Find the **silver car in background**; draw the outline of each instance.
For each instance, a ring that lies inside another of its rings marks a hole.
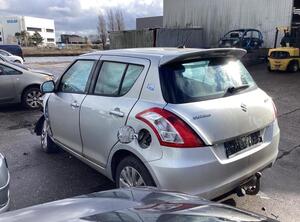
[[[10,174],[9,174],[7,162],[4,156],[0,153],[0,213],[2,213],[9,209],[9,190]]]
[[[46,81],[53,80],[53,76],[47,73],[43,73],[38,71],[31,70],[25,67],[21,67],[24,65],[18,64],[14,65],[14,64],[0,60],[0,104],[22,103],[25,108],[32,109],[36,109],[40,107],[40,101],[42,94],[40,91],[40,85]]]
[[[0,55],[4,57],[9,61],[11,62],[23,64],[24,60],[19,56],[13,55],[10,53],[4,50],[0,49]]]
[[[57,151],[57,145],[63,148],[116,182],[117,187],[146,186],[156,186],[160,188],[179,191],[212,199],[241,186],[249,194],[256,194],[259,189],[260,172],[274,163],[277,157],[280,131],[278,126],[275,106],[271,98],[257,86],[249,73],[239,60],[247,52],[239,49],[206,49],[149,48],[147,49],[132,49],[98,52],[81,56],[74,61],[55,85],[53,81],[42,84],[42,92],[49,93],[44,101],[44,114],[36,128],[37,135],[41,135],[41,148],[48,153]]]

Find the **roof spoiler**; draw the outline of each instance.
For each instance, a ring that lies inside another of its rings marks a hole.
[[[211,49],[195,51],[188,51],[178,56],[174,55],[175,56],[167,56],[162,58],[160,63],[160,67],[161,66],[174,63],[188,61],[198,59],[210,58],[223,57],[234,58],[241,59],[247,52],[247,51],[243,49],[231,48],[221,48],[219,49]]]

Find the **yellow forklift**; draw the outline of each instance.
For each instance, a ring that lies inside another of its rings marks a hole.
[[[276,30],[274,48],[270,49],[268,53],[268,69],[270,72],[275,71],[284,71],[295,72],[299,71],[300,63],[300,53],[299,46],[300,40],[299,29],[295,29],[291,30],[290,31],[288,27],[277,27]],[[278,38],[279,33],[284,33],[284,36],[281,41],[281,47],[277,48],[277,44]]]

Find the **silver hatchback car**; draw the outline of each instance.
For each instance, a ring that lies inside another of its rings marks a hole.
[[[32,109],[36,109],[40,107],[40,100],[42,96],[40,90],[40,86],[43,82],[55,79],[54,78],[53,75],[39,71],[30,69],[23,65],[19,64],[14,64],[9,62],[0,57],[0,105],[4,104],[21,103],[25,108]]]
[[[280,132],[277,121],[275,106],[271,98],[256,85],[249,73],[239,60],[247,52],[239,49],[204,49],[148,48],[105,51],[82,55],[75,60],[56,83],[50,81],[42,84],[42,92],[49,93],[44,100],[44,117],[40,119],[36,127],[37,134],[41,136],[41,147],[47,152],[56,152],[58,145],[116,182],[118,187],[142,186],[156,186],[160,188],[179,191],[212,199],[247,183],[248,194],[256,193],[259,183],[260,171],[273,165],[277,157]]]

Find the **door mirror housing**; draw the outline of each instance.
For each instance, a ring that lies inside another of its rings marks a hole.
[[[43,94],[47,93],[51,93],[55,91],[55,84],[53,80],[48,81],[44,82],[41,86],[41,91]]]

